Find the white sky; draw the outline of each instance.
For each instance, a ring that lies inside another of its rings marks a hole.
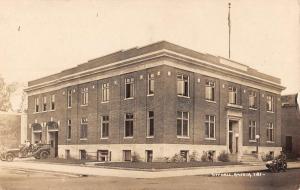
[[[137,46],[142,46],[159,41],[164,40],[204,53],[228,57],[228,27],[227,23],[228,1],[218,0],[123,0],[82,1],[76,0],[60,1],[56,0],[48,1],[39,1],[1,0],[0,5],[0,73],[7,82],[17,81],[25,82],[70,68],[94,58],[123,49],[127,49]],[[258,70],[281,78],[283,85],[288,88],[282,94],[300,92],[300,17],[299,0],[231,0],[232,6],[231,13],[232,35],[232,59],[250,66]]]

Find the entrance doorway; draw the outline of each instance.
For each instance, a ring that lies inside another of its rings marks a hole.
[[[98,150],[97,154],[98,160],[98,161],[102,162],[106,162],[109,161],[109,151],[107,150]]]
[[[231,154],[235,154],[239,153],[239,121],[237,120],[229,120],[228,133],[228,147],[229,151]]]
[[[49,137],[50,149],[50,153],[56,157],[58,156],[58,131],[49,131]]]
[[[152,162],[153,158],[153,151],[151,150],[146,150],[146,162]]]

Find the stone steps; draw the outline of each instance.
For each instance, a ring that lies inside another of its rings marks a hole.
[[[259,164],[263,163],[258,157],[257,159],[257,155],[253,154],[245,154],[241,156],[240,160],[242,163],[255,164]]]

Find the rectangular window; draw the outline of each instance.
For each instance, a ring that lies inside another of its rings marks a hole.
[[[88,89],[89,88],[85,87],[81,89],[81,105],[88,105]]]
[[[88,120],[87,118],[83,118],[81,119],[80,132],[80,139],[85,139],[87,138],[88,126]]]
[[[256,121],[254,121],[250,120],[249,123],[249,140],[255,140],[256,132]]]
[[[266,100],[267,98],[266,103],[266,107],[267,111],[274,112],[274,97],[269,95],[267,95]]]
[[[125,116],[125,137],[133,137],[133,121],[134,117],[133,119],[133,114],[131,113],[126,113]]]
[[[109,89],[110,91],[109,87],[109,83],[103,83],[102,86],[102,102],[108,102],[110,97],[110,92]]]
[[[126,161],[131,161],[131,150],[123,150],[123,160]]]
[[[47,111],[47,97],[45,95],[43,98],[43,111]]]
[[[189,97],[189,77],[188,75],[178,74],[177,77],[177,95],[182,96]]]
[[[67,93],[67,104],[68,108],[71,108],[72,106],[72,90],[68,90]]]
[[[235,87],[230,86],[229,89],[229,103],[232,104],[237,104],[237,88]]]
[[[254,91],[250,91],[249,94],[249,107],[252,108],[256,109],[257,107],[257,93]]]
[[[211,115],[206,115],[205,118],[205,137],[209,139],[215,139],[215,116]]]
[[[188,157],[189,153],[188,155],[189,151],[185,150],[181,150],[180,153],[180,157],[181,157],[183,162],[187,162],[188,161]]]
[[[79,150],[80,158],[80,160],[86,160],[87,158],[87,154],[86,150]]]
[[[148,74],[148,95],[153,95],[154,93],[154,74]]]
[[[39,112],[39,98],[37,98],[39,97],[35,98],[35,112]]]
[[[108,138],[109,136],[109,116],[102,116],[101,119],[101,138]]]
[[[68,120],[67,123],[67,139],[71,139],[71,130],[72,132],[71,127],[71,120]]]
[[[215,96],[214,98],[215,92],[215,82],[213,81],[208,81],[210,80],[206,81],[205,92],[205,99],[211,101],[215,101]]]
[[[55,95],[51,95],[51,110],[55,110]]]
[[[269,122],[267,124],[267,140],[270,142],[274,142],[274,127],[273,123]]]
[[[134,78],[126,78],[125,81],[125,99],[129,98],[133,98],[134,96]]]
[[[189,112],[184,112],[178,111],[177,114],[177,136],[184,137],[188,137],[189,135]]]
[[[147,127],[147,137],[153,137],[154,135],[154,112],[152,111],[148,111],[148,115],[147,120],[148,118]]]

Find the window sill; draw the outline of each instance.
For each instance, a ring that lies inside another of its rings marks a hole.
[[[46,110],[47,111],[42,111],[42,113],[46,113],[48,111]],[[49,111],[50,111],[50,110],[49,109]]]
[[[154,94],[147,94],[147,96],[152,97],[150,96],[154,96]]]
[[[272,111],[267,111],[267,113],[275,114],[274,113],[276,112]]]
[[[181,95],[177,95],[177,97],[190,99],[190,97],[188,96]]]
[[[154,138],[154,136],[148,136],[145,138],[149,139]]]
[[[53,110],[48,110],[51,112],[55,111],[55,109]]]
[[[184,139],[190,139],[190,137],[188,136],[177,136],[177,138]]]
[[[79,106],[84,107],[88,106],[88,104],[82,104]]]
[[[100,103],[106,104],[104,103],[109,103],[109,101],[104,101]]]
[[[266,142],[271,144],[275,143],[275,141],[266,141]]]
[[[205,140],[209,140],[214,141],[217,139],[213,138],[205,138]]]
[[[68,138],[68,139],[65,140],[70,141],[72,140]]]
[[[258,109],[257,108],[249,107],[249,110],[257,111]]]
[[[73,107],[67,107],[67,109],[71,109]]]
[[[107,137],[101,137],[100,140],[106,140],[110,138]]]
[[[85,141],[89,139],[86,138],[80,138],[81,141]]]
[[[216,103],[216,101],[210,100],[205,99],[206,102],[212,103]]]
[[[124,137],[124,139],[133,139],[133,136],[128,136],[130,137]]]
[[[128,97],[130,98],[126,98],[123,100],[133,100],[135,98],[133,97]]]
[[[258,141],[254,140],[249,140],[250,143],[256,143]]]

